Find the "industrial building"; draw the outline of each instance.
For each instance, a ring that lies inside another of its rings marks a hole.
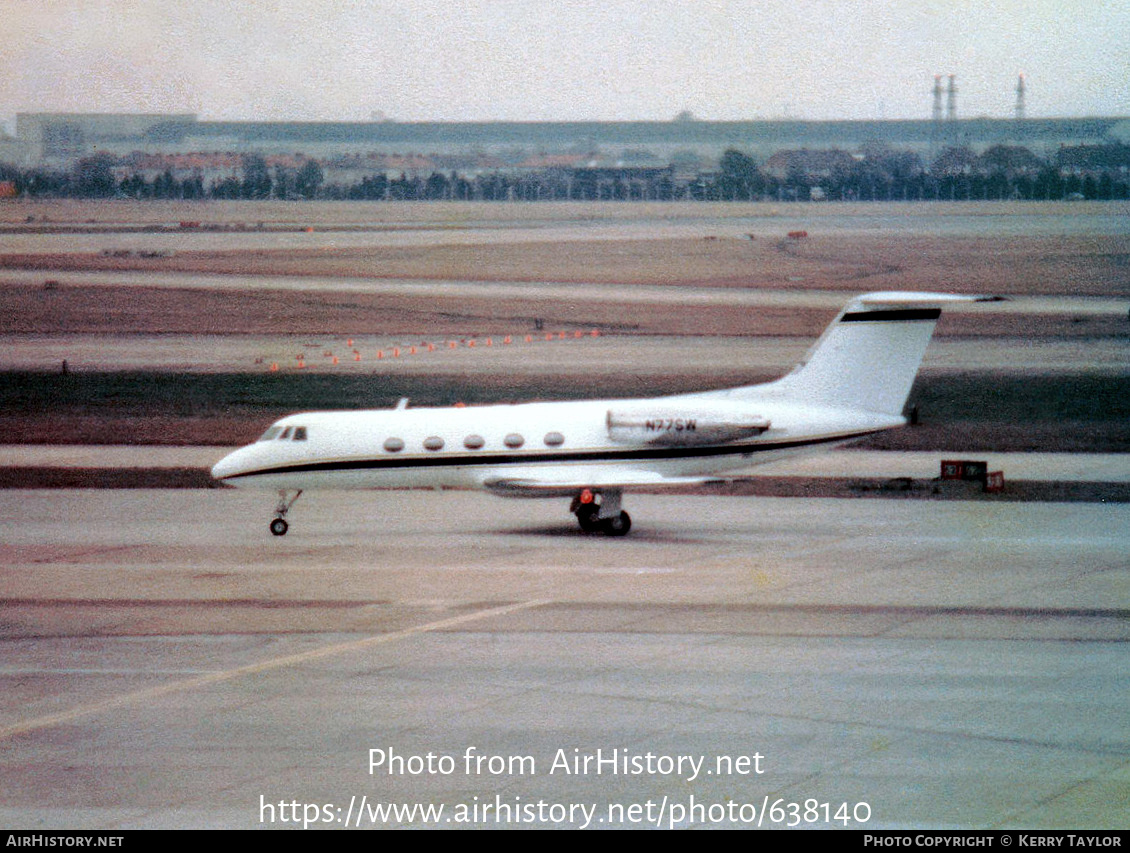
[[[298,155],[321,160],[352,156],[381,155],[472,156],[521,162],[534,154],[597,154],[604,160],[644,166],[666,165],[691,155],[714,161],[727,149],[737,149],[763,160],[782,150],[829,149],[857,152],[867,145],[883,145],[913,151],[927,159],[943,146],[966,146],[978,153],[1000,144],[1023,146],[1044,158],[1063,146],[1130,142],[1130,118],[956,118],[951,112],[943,119],[868,121],[711,121],[685,120],[638,122],[236,122],[203,121],[193,114],[111,114],[18,113],[15,137],[0,138],[0,161],[19,167],[69,168],[76,160],[102,152],[119,157],[136,153],[158,155],[208,153]]]

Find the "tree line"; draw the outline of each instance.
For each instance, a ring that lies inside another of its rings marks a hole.
[[[70,170],[26,169],[0,163],[0,180],[14,188],[14,195],[35,198],[230,199],[480,200],[487,201],[609,200],[614,201],[767,201],[819,200],[864,201],[1130,199],[1130,145],[1115,142],[1107,145],[1065,146],[1046,161],[1019,146],[997,145],[978,155],[962,147],[944,148],[927,167],[917,153],[871,144],[856,156],[840,152],[782,152],[759,165],[751,156],[735,149],[726,151],[715,168],[696,169],[612,167],[598,169],[558,167],[526,172],[500,171],[466,176],[455,171],[394,177],[378,172],[349,184],[327,181],[321,162],[307,158],[300,167],[270,166],[262,155],[243,155],[238,173],[211,180],[207,185],[201,172],[179,177],[170,168],[149,178],[137,171],[124,175],[120,161],[108,153],[82,158]]]

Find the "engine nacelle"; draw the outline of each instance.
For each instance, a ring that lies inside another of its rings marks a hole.
[[[611,441],[638,444],[642,443],[680,446],[725,443],[758,435],[769,429],[771,422],[740,404],[728,404],[708,401],[700,404],[689,403],[677,406],[658,404],[609,409],[606,420]]]

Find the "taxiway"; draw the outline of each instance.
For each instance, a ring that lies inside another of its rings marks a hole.
[[[270,495],[232,490],[41,491],[0,491],[3,545],[0,692],[0,822],[18,827],[253,827],[282,813],[263,804],[317,804],[326,826],[341,826],[352,801],[444,805],[446,817],[381,819],[373,825],[449,825],[460,804],[537,802],[593,804],[609,826],[610,804],[803,802],[868,803],[871,827],[1121,827],[1130,776],[1130,667],[1124,648],[1130,636],[1130,505],[630,497],[636,527],[625,541],[583,536],[558,501],[508,501],[459,492],[328,493],[304,497],[292,513],[292,534],[279,541],[266,532]],[[550,774],[559,749],[660,755],[763,756],[761,775]],[[369,749],[462,757],[470,746],[485,755],[531,757],[534,773],[369,773]]]

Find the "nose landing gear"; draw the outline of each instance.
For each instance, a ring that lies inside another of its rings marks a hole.
[[[291,494],[289,490],[279,490],[279,501],[276,507],[275,513],[275,517],[270,523],[269,528],[271,533],[276,536],[283,536],[287,533],[289,526],[285,518],[290,508],[302,493],[302,490],[296,490],[292,497],[287,497]]]

